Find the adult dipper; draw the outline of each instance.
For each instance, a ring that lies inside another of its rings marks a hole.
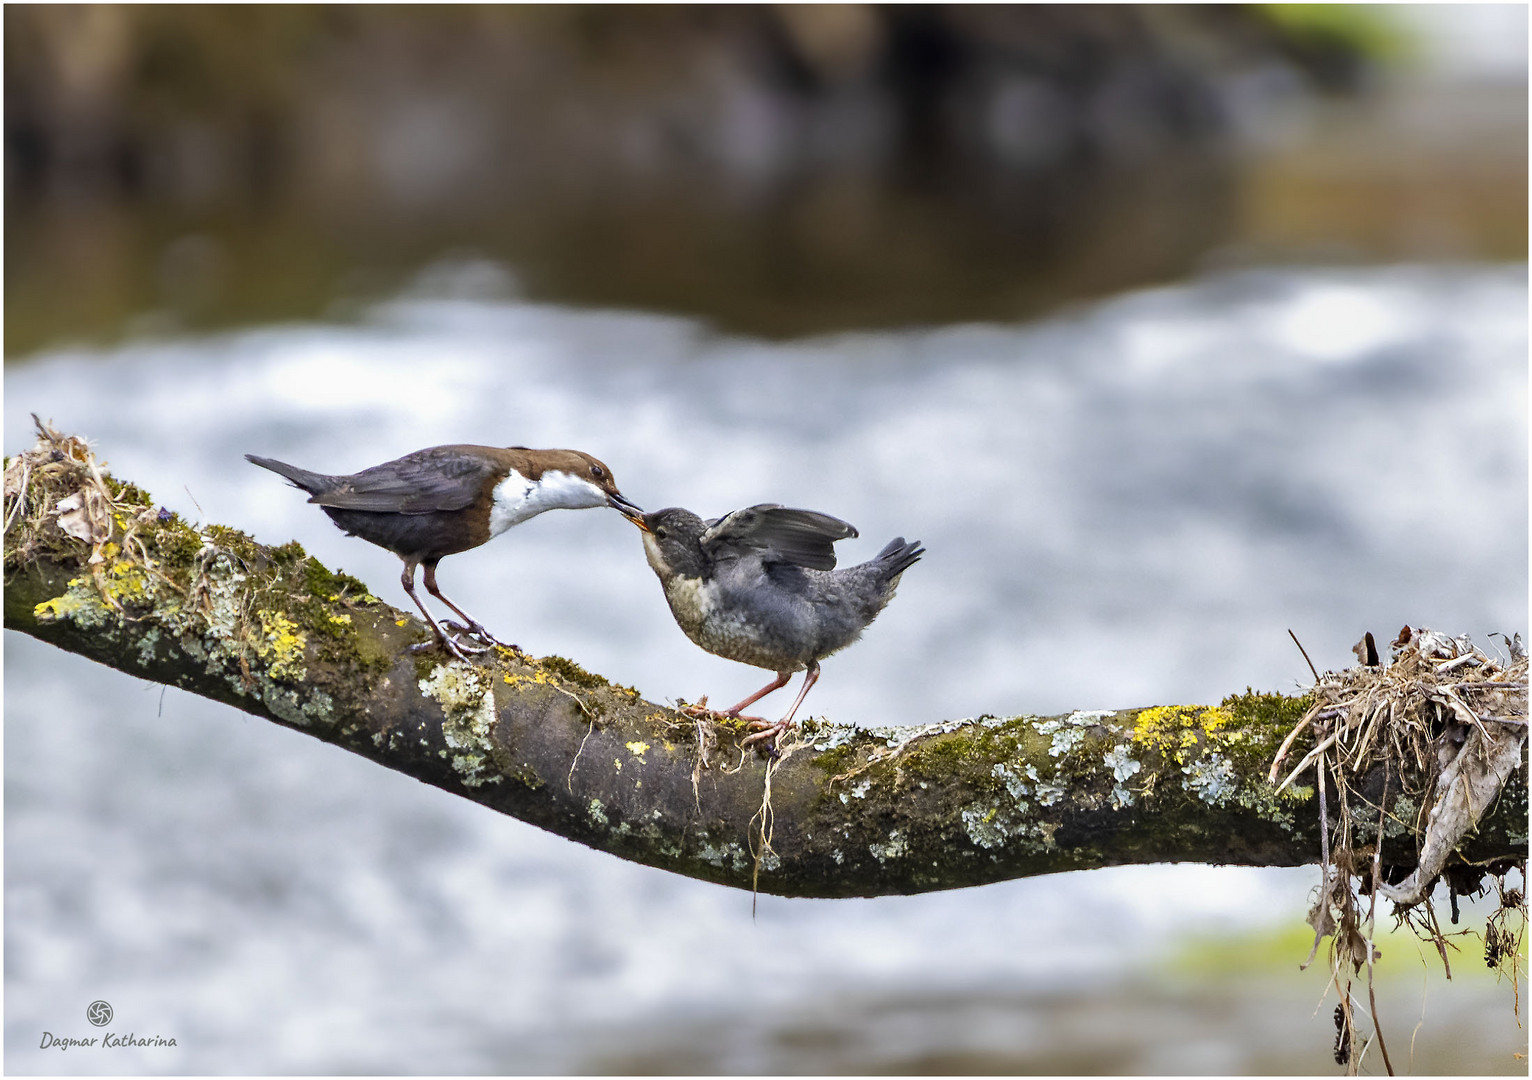
[[[460,642],[449,638],[414,591],[415,567],[423,565],[425,589],[466,621],[466,630],[489,643],[500,644],[484,627],[441,593],[435,581],[436,564],[445,556],[477,547],[513,526],[549,509],[612,506],[630,516],[642,512],[621,495],[606,464],[578,450],[445,445],[424,449],[350,475],[326,475],[248,453],[246,460],[282,475],[303,491],[345,532],[392,551],[404,561],[401,583],[442,645],[456,657],[467,660]]]
[[[871,561],[837,570],[833,543],[859,534],[850,524],[822,513],[761,503],[706,523],[686,509],[669,508],[646,514],[623,511],[642,531],[647,560],[658,577],[676,622],[693,642],[713,654],[776,672],[776,679],[722,714],[736,719],[746,707],[788,683],[794,671],[808,672],[796,700],[783,718],[775,722],[745,716],[756,732],[743,741],[775,740],[789,728],[802,701],[819,676],[821,660],[855,642],[892,597],[901,574],[925,552],[919,543],[895,538]]]

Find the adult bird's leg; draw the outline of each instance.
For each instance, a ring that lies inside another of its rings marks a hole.
[[[735,719],[745,719],[754,723],[766,723],[759,718],[741,716],[742,710],[763,697],[785,685],[791,679],[791,672],[779,672],[775,680],[730,708],[722,711],[708,709],[701,705],[688,706],[680,710],[683,714],[695,717],[718,716]]]
[[[743,739],[741,745],[748,745],[755,742],[769,739],[773,742],[791,726],[795,715],[811,687],[816,683],[820,673],[820,667],[817,661],[811,661],[808,666],[805,681],[789,712],[780,720],[774,723],[762,720],[751,720],[749,726],[763,729]]]
[[[419,560],[405,558],[401,581],[406,592],[422,614],[426,622],[430,627],[437,641],[453,656],[468,663],[469,658],[457,643],[448,638],[416,593],[414,582],[415,571]],[[414,650],[430,647],[428,642],[410,647]]]
[[[515,649],[516,646],[499,641],[480,623],[457,606],[438,589],[435,576],[435,571],[438,560],[433,559],[423,562],[424,580],[427,591],[445,604],[465,621],[468,632],[491,644]]]

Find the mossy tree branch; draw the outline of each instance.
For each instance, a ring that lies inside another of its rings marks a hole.
[[[420,621],[377,600],[356,580],[330,573],[293,543],[270,549],[224,526],[193,528],[134,488],[102,475],[82,443],[47,432],[38,449],[7,463],[4,625],[131,674],[175,686],[298,730],[435,786],[608,853],[704,880],[776,894],[827,897],[913,893],[1070,869],[1167,860],[1284,866],[1316,861],[1320,847],[1315,789],[1294,784],[1279,795],[1265,777],[1276,748],[1304,712],[1307,699],[1246,692],[1215,707],[1189,706],[952,721],[923,728],[862,729],[810,720],[779,760],[739,745],[743,732],[724,724],[696,721],[563,660],[497,650],[471,665],[407,647],[428,637]],[[1477,862],[1526,858],[1525,764],[1458,857]],[[1385,843],[1405,870],[1415,856],[1418,806],[1393,805]]]

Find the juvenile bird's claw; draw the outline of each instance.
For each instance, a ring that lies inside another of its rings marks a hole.
[[[677,711],[691,718],[718,721],[744,721],[751,725],[768,723],[763,718],[747,716],[737,712],[715,710],[707,707],[707,699],[704,695],[697,703],[680,707]]]
[[[773,722],[760,719],[751,719],[749,726],[762,729],[748,736],[740,742],[743,747],[760,742],[769,742],[768,748],[773,757],[780,757],[777,747],[777,741],[792,725],[792,721],[788,719]]]

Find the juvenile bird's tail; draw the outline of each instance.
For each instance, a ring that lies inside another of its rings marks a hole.
[[[919,542],[906,542],[902,536],[891,541],[875,558],[839,573],[847,574],[847,580],[859,582],[860,586],[850,590],[865,622],[870,622],[892,599],[901,574],[918,560],[925,550]]]
[[[920,541],[906,542],[903,537],[897,537],[886,546],[873,561],[878,565],[888,580],[892,580],[920,559],[925,551]]]
[[[333,478],[325,474],[321,474],[300,468],[280,461],[251,454],[245,454],[246,459],[254,464],[277,473],[287,479],[297,487],[315,495],[333,486]]]

